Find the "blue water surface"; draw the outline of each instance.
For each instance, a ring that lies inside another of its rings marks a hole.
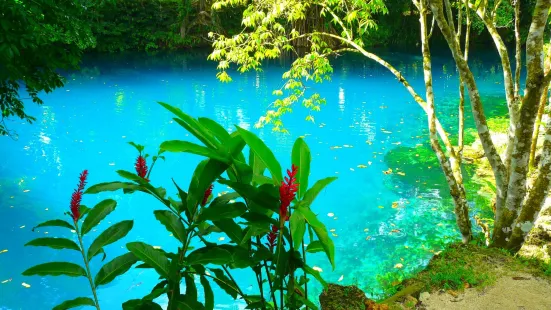
[[[384,161],[385,154],[398,146],[412,147],[427,141],[425,114],[401,85],[387,70],[358,56],[335,58],[333,81],[313,86],[308,91],[320,93],[327,101],[321,112],[313,114],[315,122],[304,121],[309,112],[298,106],[282,120],[289,134],[273,132],[270,127],[255,129],[254,125],[275,98],[271,92],[282,85],[281,75],[290,61],[284,60],[268,64],[263,72],[233,73],[233,83],[225,84],[216,81],[216,64],[207,62],[203,52],[183,52],[175,54],[131,54],[86,56],[80,72],[66,73],[67,81],[65,87],[43,96],[43,106],[28,103],[27,110],[38,119],[31,125],[15,120],[6,124],[19,135],[17,140],[1,136],[0,188],[0,309],[48,309],[66,299],[91,295],[86,278],[22,276],[21,272],[35,264],[51,261],[81,261],[79,252],[22,246],[35,237],[54,236],[75,237],[65,229],[47,228],[31,230],[36,224],[49,219],[64,218],[80,172],[89,169],[89,184],[118,180],[117,169],[132,170],[137,153],[127,142],[133,141],[145,145],[148,153],[155,153],[160,142],[171,139],[195,140],[172,120],[172,115],[155,102],[162,101],[176,106],[195,117],[206,116],[219,122],[231,132],[237,125],[255,132],[271,147],[284,168],[289,168],[292,145],[299,136],[304,137],[311,149],[313,158],[310,182],[329,176],[339,176],[338,180],[321,193],[312,207],[332,233],[336,248],[336,269],[332,270],[323,253],[309,254],[308,263],[323,270],[322,274],[326,281],[358,285],[370,294],[381,294],[377,276],[390,272],[403,273],[419,270],[445,240],[456,240],[457,236],[448,192],[424,175],[415,176],[420,182],[406,186],[382,172],[390,168]],[[125,252],[125,242],[142,241],[173,252],[178,244],[154,217],[152,212],[163,207],[146,194],[123,195],[122,191],[99,195],[84,195],[83,204],[91,206],[108,197],[118,201],[118,208],[83,241],[88,245],[99,232],[116,222],[126,219],[134,219],[134,228],[124,240],[106,247],[108,260]],[[98,291],[103,309],[120,309],[121,302],[146,295],[157,282],[157,275],[150,270],[134,269]],[[157,164],[150,178],[153,185],[166,187],[170,196],[177,195],[171,178],[187,189],[194,168],[201,158],[187,154],[166,154],[166,161]],[[439,115],[457,115],[457,76],[449,55],[434,56],[434,83]],[[499,96],[503,91],[497,63],[485,61],[485,54],[474,55],[471,62],[483,96]],[[396,66],[424,98],[421,57],[402,53],[382,52],[382,56]],[[243,303],[234,301],[215,285],[217,309],[243,309]],[[256,279],[245,271],[236,271],[235,275],[246,293],[255,293]],[[102,265],[98,258],[90,263],[94,274]],[[214,194],[229,190],[224,185],[216,184]],[[321,289],[317,286],[309,290],[314,300]],[[454,117],[444,124],[450,129],[456,126]],[[220,236],[210,235],[210,240],[217,241]]]

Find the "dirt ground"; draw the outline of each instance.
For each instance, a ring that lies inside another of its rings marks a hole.
[[[435,292],[422,301],[422,305],[428,310],[525,310],[551,310],[551,283],[547,280],[537,278],[529,274],[520,273],[513,276],[504,276],[498,279],[495,284],[486,288],[481,291],[474,288],[467,289],[455,297],[446,292]]]

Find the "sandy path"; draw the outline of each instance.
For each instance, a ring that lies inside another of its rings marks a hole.
[[[505,276],[497,280],[494,285],[481,291],[474,289],[466,289],[465,292],[456,297],[444,292],[440,293],[436,292],[430,295],[422,304],[429,310],[503,310],[551,310],[551,283],[546,280],[537,278],[528,274],[519,274],[514,277],[510,276]]]

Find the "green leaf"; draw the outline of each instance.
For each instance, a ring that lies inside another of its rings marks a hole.
[[[332,182],[336,180],[338,178],[336,177],[327,177],[316,182],[313,187],[307,190],[302,200],[304,204],[306,207],[310,207],[310,206],[314,200],[323,189]]]
[[[178,191],[178,194],[181,200],[182,204],[181,208],[178,210],[176,210],[180,213],[185,212],[183,211],[187,209],[186,205],[188,194],[180,188],[177,184],[173,178],[172,180]]]
[[[28,269],[21,274],[27,276],[38,275],[43,276],[47,275],[54,276],[64,275],[73,277],[86,276],[86,272],[85,269],[78,265],[73,263],[63,262],[51,262],[34,266]]]
[[[208,207],[203,209],[201,214],[198,221],[209,220],[213,221],[228,218],[233,218],[238,217],[243,214],[247,211],[246,205],[241,202],[236,202],[234,203],[228,203],[223,205],[221,204],[212,204]]]
[[[304,216],[299,212],[293,212],[290,218],[290,224],[291,234],[293,241],[293,248],[296,250],[300,249],[304,236],[304,234],[306,230],[306,224]]]
[[[307,273],[313,276],[321,283],[324,288],[327,288],[327,284],[325,280],[321,277],[321,275],[319,271],[313,269],[307,265],[304,265],[303,268],[306,272]]]
[[[325,226],[321,227],[312,227],[322,245],[323,248],[333,268],[334,271],[335,267],[335,249],[334,244],[332,240],[329,236],[328,232]]]
[[[254,185],[258,184],[258,180],[260,180],[263,178],[268,178],[263,175],[266,168],[266,167],[262,161],[258,157],[252,149],[250,149],[249,152],[249,165],[252,167],[253,171],[253,185]]]
[[[223,179],[218,180],[219,183],[227,185],[233,189],[249,202],[253,202],[258,205],[268,210],[277,211],[280,203],[279,198],[274,196],[269,190],[270,189],[276,190],[274,186],[270,184],[266,184],[258,188],[251,185],[227,180]]]
[[[115,258],[103,266],[96,275],[94,282],[96,287],[107,284],[114,280],[118,276],[122,275],[130,269],[132,265],[136,263],[139,259],[132,253],[127,253],[122,255]]]
[[[86,234],[102,220],[114,210],[116,206],[116,201],[111,199],[107,199],[98,203],[95,207],[91,209],[88,215],[85,219],[82,225],[81,232],[82,236]]]
[[[201,146],[190,142],[178,140],[169,140],[171,141],[166,141],[161,144],[160,149],[170,152],[182,152],[194,154],[214,159],[229,164],[230,162],[229,158],[221,155],[216,151],[212,149]]]
[[[271,174],[272,178],[277,185],[281,184],[282,180],[283,180],[282,175],[281,166],[270,149],[265,145],[263,141],[251,132],[244,129],[238,126],[236,126],[239,133],[253,152],[257,155],[259,160],[267,167]]]
[[[231,136],[230,135],[222,126],[215,121],[211,119],[203,117],[199,117],[198,120],[200,124],[208,130],[223,144],[229,140]]]
[[[242,241],[244,236],[244,233],[240,226],[237,224],[231,219],[221,219],[223,220],[214,221],[213,223],[219,228],[234,242],[240,245]]]
[[[52,310],[64,310],[73,308],[81,306],[95,306],[95,305],[94,301],[90,298],[86,297],[79,297],[74,299],[65,301],[62,303],[54,307]]]
[[[305,194],[308,187],[308,179],[310,172],[311,154],[309,149],[305,141],[301,138],[296,140],[292,150],[292,164],[298,167],[298,171],[296,176],[299,185],[297,193],[297,199],[301,199]]]
[[[142,298],[144,300],[153,300],[159,297],[168,291],[168,286],[167,288],[168,281],[166,280],[162,280],[164,281],[159,282],[151,291],[150,293]]]
[[[216,160],[208,159],[200,162],[196,168],[192,177],[189,187],[187,199],[187,206],[190,212],[193,214],[196,208],[202,200],[204,196],[206,190],[228,167],[228,165]]]
[[[150,300],[135,299],[124,302],[122,305],[122,309],[125,310],[163,310],[163,309],[160,305]]]
[[[185,280],[185,286],[186,292],[185,290],[185,295],[192,300],[198,301],[197,300],[198,296],[197,292],[197,288],[193,276],[189,274],[185,274],[184,278]]]
[[[80,247],[74,242],[71,240],[63,238],[56,238],[47,237],[43,238],[38,238],[31,241],[25,244],[25,246],[44,246],[49,247],[55,249],[70,249],[78,251],[80,251]]]
[[[128,144],[134,147],[137,151],[141,153],[145,148],[143,145],[137,144],[133,142],[128,142]]]
[[[80,212],[79,220],[81,219],[88,214],[91,210],[91,209],[84,205],[80,205],[79,208],[79,214]]]
[[[200,280],[201,285],[202,285],[204,290],[205,308],[207,310],[213,310],[214,308],[214,294],[211,286],[210,283],[207,278],[203,275],[201,275]]]
[[[218,265],[223,265],[232,262],[232,253],[229,251],[219,247],[203,247],[192,252],[187,256],[187,260],[190,265],[198,264],[199,265],[213,264]]]
[[[237,298],[239,292],[235,285],[224,273],[221,269],[209,269],[214,272],[215,276],[213,279],[218,286],[222,289],[229,295],[235,299]]]
[[[324,225],[310,209],[306,207],[302,204],[299,204],[294,213],[300,213],[303,217],[308,223],[308,224],[314,228],[319,227],[317,228],[322,228],[326,227]]]
[[[95,194],[103,192],[112,191],[116,191],[121,189],[132,190],[138,190],[140,189],[139,185],[134,184],[134,183],[115,181],[116,182],[108,182],[96,184],[86,189],[84,193],[87,194]]]
[[[108,228],[104,231],[93,241],[88,250],[88,259],[90,260],[99,250],[105,246],[115,242],[120,239],[127,235],[133,226],[133,220],[126,220],[115,224]]]
[[[68,228],[72,230],[75,230],[75,227],[71,224],[63,220],[57,219],[55,220],[50,220],[42,223],[36,226],[32,229],[34,232],[34,229],[42,227],[61,227]]]
[[[151,246],[147,244],[140,242],[132,242],[127,244],[127,248],[137,257],[142,261],[155,269],[160,276],[164,278],[168,278],[169,270],[169,261],[166,257],[162,252],[155,249]]]
[[[171,211],[165,210],[154,210],[155,217],[158,221],[162,223],[168,231],[172,233],[174,237],[180,241],[183,245],[186,241],[186,230],[183,224],[178,217],[175,216]]]
[[[312,241],[310,244],[309,243],[306,249],[306,252],[313,253],[320,252],[324,251],[324,249],[321,242],[318,240],[314,240],[316,241]]]
[[[195,299],[195,301],[192,297],[185,295],[181,295],[175,300],[176,309],[181,310],[204,310],[205,308],[202,304]]]
[[[219,228],[213,225],[211,225],[206,222],[202,222],[197,225],[198,230],[200,235],[203,236],[207,235],[213,232],[222,232]]]
[[[218,149],[220,143],[215,140],[214,136],[204,127],[196,120],[187,114],[180,110],[180,109],[162,102],[157,102],[162,106],[174,114],[178,117],[174,120],[208,147],[214,149]]]

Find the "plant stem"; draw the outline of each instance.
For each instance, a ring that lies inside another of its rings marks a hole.
[[[275,310],[278,310],[277,304],[277,300],[276,300],[274,291],[273,290],[272,280],[270,279],[270,275],[266,260],[263,261],[265,269],[265,270],[267,274],[267,277],[270,289],[270,293],[273,301]]]
[[[305,298],[308,299],[308,293],[307,286],[308,280],[306,271],[304,269],[305,286],[304,285]],[[302,244],[302,252],[304,264],[305,265],[307,264],[306,259],[305,249],[304,242]],[[308,307],[307,304],[305,309],[308,310]]]
[[[260,266],[260,269],[256,272],[258,277],[259,288],[263,306],[263,309],[266,309],[265,301],[264,297],[262,275],[262,266]],[[256,239],[259,244],[260,242],[260,237],[258,236],[257,235]]]
[[[80,247],[80,251],[84,262],[88,280],[93,294],[96,310],[100,310],[99,301],[97,295],[96,289],[92,278],[86,253],[85,254],[84,247],[77,220],[74,220],[74,224],[76,229],[76,232],[78,239]]]
[[[235,286],[239,293],[243,298],[247,304],[248,306],[249,302],[245,297],[245,295],[238,285],[237,283],[227,268],[227,266],[223,265],[222,266],[223,268],[226,273]]]

